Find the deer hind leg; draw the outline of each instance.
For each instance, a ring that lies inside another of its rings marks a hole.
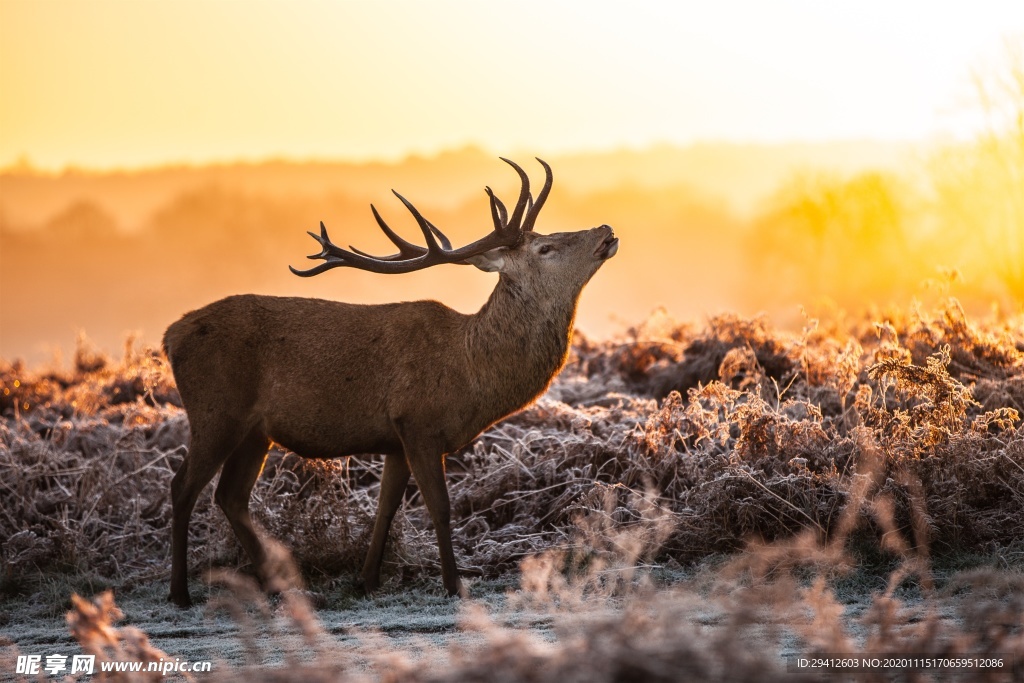
[[[377,513],[371,542],[361,575],[361,582],[363,590],[368,593],[373,592],[379,585],[379,575],[385,547],[390,527],[397,510],[401,504],[410,475],[410,470],[404,454],[390,454],[385,457]]]
[[[223,467],[215,494],[215,501],[224,513],[241,545],[256,569],[259,578],[264,587],[268,586],[273,577],[267,576],[267,559],[266,552],[254,528],[249,511],[249,503],[252,490],[261,473],[267,457],[270,441],[260,429],[253,429],[232,452]]]
[[[187,455],[173,478],[171,486],[172,510],[172,565],[169,600],[181,607],[187,607],[192,604],[188,590],[188,527],[194,507],[200,493],[211,480],[242,438],[240,431],[225,424],[217,433],[194,426]]]
[[[461,595],[462,589],[458,574],[451,538],[450,501],[445,479],[444,466],[444,454],[440,448],[411,448],[406,444],[408,462],[435,528],[440,556],[443,586],[450,596]]]

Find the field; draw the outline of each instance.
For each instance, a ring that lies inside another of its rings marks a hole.
[[[278,540],[283,594],[268,601],[251,586],[245,557],[207,487],[192,521],[193,591],[206,603],[182,613],[164,603],[169,571],[169,481],[186,452],[188,425],[162,353],[128,341],[118,361],[80,342],[71,369],[30,369],[19,363],[0,365],[0,627],[3,631],[0,670],[11,671],[16,653],[76,652],[64,623],[73,592],[97,602],[77,600],[68,620],[82,649],[110,658],[214,660],[214,679],[281,680],[835,680],[834,674],[787,671],[787,656],[866,654],[1004,657],[1004,669],[971,670],[957,680],[1014,680],[1009,664],[1024,651],[1024,431],[1024,317],[969,317],[954,298],[939,305],[806,320],[801,332],[786,332],[761,319],[722,315],[694,325],[657,314],[613,341],[598,341],[576,333],[568,366],[538,403],[494,426],[447,461],[457,558],[470,590],[467,602],[442,599],[433,532],[417,491],[411,484],[392,530],[381,593],[363,598],[350,585],[364,557],[374,513],[382,462],[371,457],[311,462],[275,448],[253,495],[252,514],[266,534]],[[930,673],[903,671],[896,680],[929,680]],[[893,680],[876,671],[858,680]]]
[[[0,2],[0,600],[0,682],[273,681],[628,683],[635,681],[1024,681],[1024,3],[587,3],[265,3]],[[182,550],[182,512],[218,452],[230,462],[201,492]],[[255,479],[250,514],[268,549],[264,559],[237,496]],[[440,485],[451,495],[451,530]]]

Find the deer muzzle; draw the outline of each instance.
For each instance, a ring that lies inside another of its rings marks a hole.
[[[614,256],[617,251],[619,240],[614,235],[612,228],[606,224],[597,229],[608,231],[604,238],[600,243],[594,253],[595,257],[602,260],[606,260]]]

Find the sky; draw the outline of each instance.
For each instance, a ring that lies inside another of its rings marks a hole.
[[[103,169],[161,164],[266,159],[391,159],[472,144],[506,155],[521,150],[553,153],[700,141],[777,142],[853,139],[914,140],[967,134],[974,121],[965,115],[971,70],[997,58],[1004,37],[1024,35],[1024,2],[976,0],[970,2],[745,0],[624,3],[444,0],[397,2],[292,1],[0,0],[0,167],[26,160],[44,170],[73,166]]]

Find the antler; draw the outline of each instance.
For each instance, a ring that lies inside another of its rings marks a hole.
[[[397,254],[382,257],[374,256],[350,246],[348,251],[331,242],[324,223],[320,222],[320,235],[308,232],[321,246],[321,252],[307,258],[320,259],[326,262],[307,270],[299,270],[289,267],[294,274],[305,277],[313,276],[335,267],[346,266],[377,273],[390,274],[406,273],[445,263],[461,263],[474,256],[498,247],[516,246],[522,239],[523,233],[532,231],[538,214],[549,194],[553,180],[552,172],[548,164],[538,158],[545,171],[546,181],[535,202],[530,192],[529,180],[525,171],[511,160],[500,158],[515,169],[522,181],[521,192],[510,218],[504,205],[487,186],[485,191],[489,198],[494,230],[483,238],[454,250],[448,238],[401,195],[393,191],[414,217],[424,236],[426,248],[406,241],[389,227],[371,203],[371,210],[381,230],[399,250]]]

